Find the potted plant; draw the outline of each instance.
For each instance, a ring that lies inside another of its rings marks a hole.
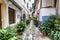
[[[17,30],[18,34],[22,35],[24,30],[25,30],[26,26],[26,24],[22,21],[20,21],[17,25]]]
[[[33,19],[33,24],[36,25],[37,25],[37,18],[35,16]]]
[[[47,28],[45,23],[43,23],[40,27],[40,31],[42,32],[43,36],[46,36],[47,34],[46,30]]]
[[[17,40],[15,39],[19,40],[18,37],[17,32],[16,34],[16,29],[12,27],[9,26],[5,29],[0,29],[0,40]],[[20,38],[19,36],[20,40],[22,40],[21,36]]]
[[[29,18],[27,21],[26,19],[26,21],[27,26],[30,22]]]
[[[40,25],[40,30],[44,36],[47,32],[47,34],[52,40],[60,40],[60,16],[54,15],[52,16],[50,16],[50,18]]]

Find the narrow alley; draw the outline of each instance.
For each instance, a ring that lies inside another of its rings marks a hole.
[[[22,38],[23,36],[23,40],[51,40],[51,39],[45,36],[46,37],[42,36],[42,34],[39,30],[38,28],[33,25],[33,22],[32,19],[29,25],[23,34]]]
[[[0,40],[60,40],[60,0],[0,0]]]

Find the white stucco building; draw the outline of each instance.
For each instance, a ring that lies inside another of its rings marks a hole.
[[[56,0],[40,0],[42,1],[41,4],[40,15],[40,21],[45,21],[43,20],[49,19],[47,18],[51,15],[56,15],[56,4],[54,4],[54,1]]]
[[[39,12],[39,15],[38,19],[40,22],[44,22],[46,20],[51,16],[49,15],[55,15],[60,14],[60,9],[59,11],[60,5],[59,7],[60,3],[59,0],[35,0],[35,17]]]

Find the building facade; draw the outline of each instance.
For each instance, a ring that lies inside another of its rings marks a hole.
[[[60,10],[59,7],[60,9],[60,4],[59,0],[35,0],[35,4],[34,2],[35,6],[35,15],[34,13],[35,16],[39,15],[38,20],[41,22],[43,22],[48,19],[51,15],[59,15],[60,14]]]
[[[16,0],[18,1],[14,0],[0,0],[0,28],[6,28],[4,27],[11,25],[9,26],[13,26],[17,24],[17,23],[25,18],[26,21],[27,18],[27,14],[29,13],[26,6],[28,5],[25,3],[25,0]],[[24,18],[24,16],[25,16],[25,17]]]

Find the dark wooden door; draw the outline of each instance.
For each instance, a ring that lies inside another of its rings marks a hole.
[[[1,16],[1,3],[0,6],[0,30],[2,27]]]

